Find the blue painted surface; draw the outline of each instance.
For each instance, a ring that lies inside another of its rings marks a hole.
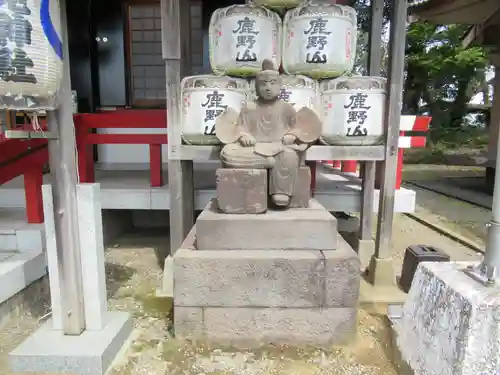
[[[62,60],[63,58],[63,47],[62,42],[60,38],[55,29],[50,16],[50,0],[41,0],[40,11],[40,19],[43,31],[49,43],[58,57]],[[0,0],[1,1],[5,0]]]

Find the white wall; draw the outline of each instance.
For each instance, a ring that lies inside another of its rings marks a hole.
[[[149,163],[149,145],[98,145],[98,161],[105,164],[112,163]],[[98,129],[98,134],[166,134],[168,129],[155,129],[127,128],[125,129]],[[162,158],[163,162],[168,162],[168,152],[167,145],[163,145],[162,150]]]

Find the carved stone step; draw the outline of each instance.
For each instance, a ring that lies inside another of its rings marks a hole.
[[[186,306],[215,306],[238,307],[252,306],[269,307],[356,307],[359,287],[359,258],[352,248],[340,237],[337,251],[303,250],[244,250],[240,251],[224,250],[201,251],[194,249],[195,238],[194,229],[186,239],[182,247],[174,254],[174,297],[175,305]]]
[[[182,338],[207,340],[212,343],[245,347],[256,347],[267,344],[282,344],[319,346],[347,344],[355,333],[357,307],[360,281],[359,258],[349,245],[340,237],[337,251],[302,250],[244,250],[240,251],[222,250],[200,251],[195,248],[195,226],[182,246],[174,256],[174,320],[175,336]]]
[[[265,214],[256,215],[252,214],[234,215],[219,212],[216,201],[212,200],[198,218],[196,223],[197,231],[197,249],[202,250],[332,250],[336,249],[338,239],[337,220],[320,204],[316,200],[312,199],[308,208],[294,208],[282,211],[268,210]]]

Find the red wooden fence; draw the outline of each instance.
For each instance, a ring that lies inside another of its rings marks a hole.
[[[99,134],[90,132],[92,129],[117,128],[167,129],[166,116],[166,111],[162,109],[157,110],[126,110],[106,111],[95,113],[76,114],[74,117],[76,132],[76,143],[78,154],[78,165],[80,182],[95,182],[95,173],[93,145],[104,144],[148,144],[150,151],[150,176],[151,186],[156,187],[163,186],[162,169],[162,145],[167,144],[168,140],[167,134],[131,134]]]

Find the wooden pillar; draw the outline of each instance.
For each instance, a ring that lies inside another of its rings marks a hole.
[[[189,23],[185,12],[189,12],[189,2],[178,0],[161,0],[162,22],[162,54],[165,61],[166,74],[167,106],[168,150],[168,174],[170,198],[170,251],[172,256],[181,245],[185,237],[194,223],[194,191],[193,162],[189,160],[181,160],[180,156],[181,138],[180,86],[181,74],[181,67],[186,67],[183,63],[189,51],[185,46],[185,39],[189,39]]]
[[[369,280],[372,284],[390,286],[395,284],[395,277],[392,258],[392,230],[394,214],[395,196],[395,189],[401,108],[404,73],[404,66],[406,31],[407,11],[408,5],[407,0],[392,0],[393,9],[390,27],[389,67],[387,91],[388,93],[385,110],[385,118],[386,146],[385,159],[382,164],[383,176],[380,194],[375,252],[371,259],[368,272]]]
[[[49,139],[48,144],[50,171],[52,179],[52,192],[54,215],[54,229],[56,240],[58,267],[58,281],[60,286],[63,324],[64,335],[79,336],[85,329],[85,311],[83,287],[80,240],[79,239],[79,216],[78,212],[76,186],[78,181],[76,156],[75,129],[73,119],[70,72],[70,68],[67,27],[66,0],[60,0],[61,11],[63,51],[63,57],[62,79],[59,90],[60,105],[55,111],[47,111],[47,126],[50,133],[58,135],[57,139]]]
[[[358,234],[357,249],[358,253],[362,259],[369,257],[373,254],[374,250],[373,229],[373,218],[374,204],[373,204],[375,185],[376,163],[372,161],[368,161],[361,164],[362,188],[362,204],[361,211],[360,230]],[[372,76],[379,76],[381,72],[381,66],[382,52],[380,46],[382,40],[383,20],[384,0],[372,0],[371,11],[371,21],[369,45],[368,66],[368,74]]]

